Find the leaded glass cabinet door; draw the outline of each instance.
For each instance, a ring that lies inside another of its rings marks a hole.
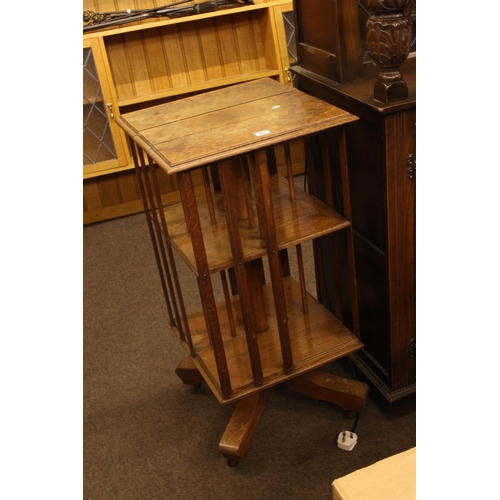
[[[113,116],[119,111],[113,101],[105,75],[104,66],[97,40],[90,40],[85,43],[83,49],[83,170],[84,178],[100,175],[116,170],[127,164],[121,131],[114,123]]]

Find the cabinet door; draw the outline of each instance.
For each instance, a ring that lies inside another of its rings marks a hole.
[[[112,118],[118,111],[117,107],[113,103],[109,86],[107,82],[98,39],[85,41],[83,48],[83,170],[84,178],[107,172],[127,164],[127,160],[122,134]]]

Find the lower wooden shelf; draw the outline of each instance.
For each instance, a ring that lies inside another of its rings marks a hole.
[[[276,319],[272,313],[274,308],[271,283],[264,286],[264,294],[268,317],[269,328],[264,332],[257,334],[264,378],[263,385],[258,389],[265,389],[359,350],[363,346],[362,342],[331,313],[311,296],[307,294],[308,312],[304,314],[300,286],[292,277],[285,277],[284,282],[288,321],[294,364],[294,372],[288,375],[284,374],[278,330]],[[257,391],[254,384],[238,296],[233,296],[231,301],[236,327],[236,336],[232,336],[225,302],[218,303],[217,308],[232,389],[231,397],[225,399],[222,394],[216,367],[214,354],[209,342],[204,315],[202,309],[187,315],[196,358],[191,359],[220,403],[228,403],[242,398]],[[186,343],[181,342],[188,353],[189,349]]]

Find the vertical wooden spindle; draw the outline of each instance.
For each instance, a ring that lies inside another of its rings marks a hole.
[[[221,282],[222,284],[228,318],[229,325],[232,338],[236,336],[236,330],[230,295],[228,285],[226,274],[224,270],[220,271]]]
[[[296,246],[297,261],[299,274],[299,278],[303,309],[303,311],[306,315],[308,313],[307,294],[306,288],[303,261],[302,248],[300,244]]]
[[[208,166],[202,167],[202,172],[203,178],[206,197],[209,214],[210,220],[212,224],[216,224],[216,219],[214,205],[212,192],[210,187],[210,183],[208,173]]]
[[[204,313],[207,320],[207,327],[211,340],[222,394],[225,399],[230,399],[232,392],[230,378],[215,300],[203,238],[195,194],[190,171],[178,172],[179,189],[187,227],[192,240],[198,275],[198,280]]]
[[[293,203],[296,200],[295,187],[293,179],[293,169],[291,157],[290,145],[289,141],[284,144],[285,156],[287,171],[288,182],[290,199]]]

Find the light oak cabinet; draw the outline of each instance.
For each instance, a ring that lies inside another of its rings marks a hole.
[[[114,120],[124,113],[171,101],[209,90],[264,77],[270,77],[282,83],[290,83],[288,70],[289,62],[282,13],[293,9],[290,0],[254,0],[255,4],[173,19],[161,18],[92,31],[84,32],[84,51],[92,50],[102,90],[102,107],[108,116],[109,132],[114,148],[114,155],[93,163],[84,160],[84,224],[142,211],[143,207],[138,186],[132,171],[133,164],[123,133],[117,129]],[[129,8],[124,2],[106,2],[94,0],[84,0],[83,11],[101,12]],[[179,202],[177,179],[164,177],[159,179],[165,204]],[[295,172],[303,168],[303,153],[300,143],[291,147]],[[164,4],[151,0],[140,3],[142,9]],[[106,144],[102,150],[108,153]],[[284,155],[278,153],[278,159]]]

